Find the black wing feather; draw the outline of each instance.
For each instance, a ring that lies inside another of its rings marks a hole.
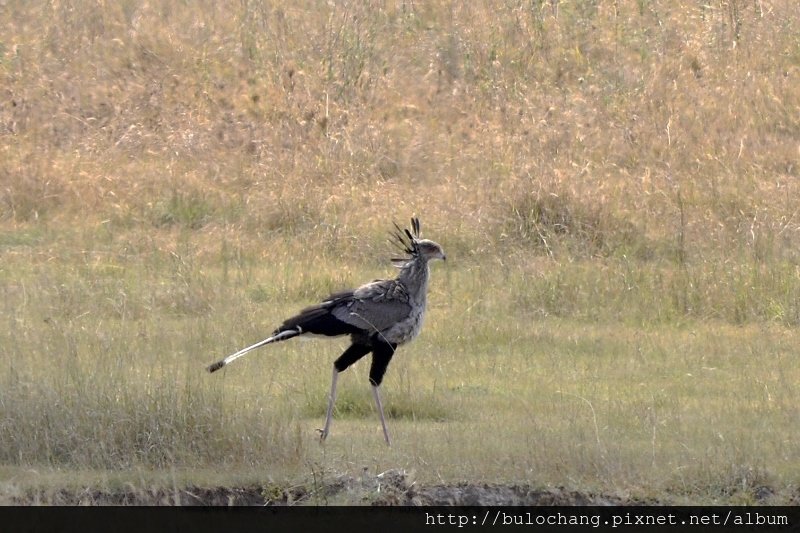
[[[321,303],[304,309],[296,315],[285,320],[281,326],[276,329],[273,335],[289,330],[298,330],[302,333],[309,333],[328,336],[336,336],[363,333],[362,329],[342,321],[335,317],[331,312],[337,307],[345,304],[353,299],[353,290],[334,294]]]

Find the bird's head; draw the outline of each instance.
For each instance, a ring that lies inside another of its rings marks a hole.
[[[420,226],[419,219],[415,217],[411,219],[411,229],[402,229],[395,223],[396,232],[393,234],[401,250],[411,257],[403,258],[393,258],[392,261],[395,266],[402,267],[409,261],[419,258],[427,262],[436,259],[446,260],[446,255],[441,246],[437,243],[428,239],[422,239],[420,235]]]
[[[416,247],[420,256],[424,257],[427,260],[439,259],[446,260],[446,255],[441,246],[436,242],[426,239],[420,239],[415,241]]]

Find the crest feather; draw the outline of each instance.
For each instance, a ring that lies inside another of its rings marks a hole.
[[[396,266],[401,267],[409,261],[419,255],[418,240],[420,236],[420,225],[417,217],[411,218],[411,229],[406,228],[404,229],[394,222],[395,231],[389,234],[394,238],[389,241],[400,249],[399,250],[408,255],[410,257],[402,258],[392,258],[391,261]]]

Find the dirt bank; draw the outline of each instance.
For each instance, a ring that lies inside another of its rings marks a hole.
[[[647,500],[571,490],[560,487],[543,489],[525,485],[485,484],[468,483],[449,485],[425,485],[416,483],[411,475],[401,470],[390,470],[377,475],[365,474],[359,477],[343,475],[322,481],[288,487],[273,485],[257,485],[241,487],[201,487],[197,486],[143,489],[130,486],[113,489],[44,489],[19,493],[5,501],[15,505],[137,505],[160,506],[167,505],[200,506],[367,505],[418,505],[475,506],[499,505],[524,506],[557,505],[644,505],[675,504],[680,502]],[[800,492],[779,495],[769,487],[764,486],[734,495],[720,495],[719,503],[794,505],[800,504]]]

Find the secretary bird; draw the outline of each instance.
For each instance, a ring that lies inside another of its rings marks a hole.
[[[351,344],[333,364],[332,380],[324,427],[319,431],[322,442],[329,435],[337,389],[338,375],[371,351],[372,359],[369,378],[387,446],[391,444],[380,397],[379,388],[389,363],[397,347],[415,338],[421,330],[425,311],[429,274],[429,261],[437,259],[445,260],[446,256],[441,246],[433,241],[420,238],[420,222],[416,217],[411,219],[411,229],[402,230],[396,223],[393,235],[406,257],[391,259],[392,264],[401,271],[395,279],[379,279],[363,285],[354,290],[335,293],[320,303],[303,309],[296,315],[284,321],[268,338],[241,350],[207,367],[208,372],[214,372],[256,348],[303,335],[312,334],[331,336],[350,335]]]

